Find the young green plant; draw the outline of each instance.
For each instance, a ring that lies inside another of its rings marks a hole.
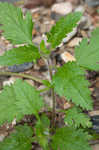
[[[50,56],[51,54],[67,35],[69,33],[76,27],[82,15],[80,12],[76,12],[68,14],[67,16],[63,17],[55,24],[47,35],[47,41],[50,45],[49,50],[46,46],[46,43],[42,40],[39,48],[33,44],[32,39],[32,35],[33,25],[31,13],[27,12],[25,18],[23,15],[21,9],[16,7],[11,4],[5,3],[0,3],[0,24],[2,24],[0,27],[3,31],[3,36],[13,44],[15,45],[24,44],[24,46],[17,47],[5,52],[4,55],[0,56],[0,66],[9,66],[22,64],[28,62],[36,62],[40,57],[46,61],[48,65],[50,80],[43,80],[34,76],[9,72],[0,72],[0,75],[6,75],[17,76],[30,79],[45,85],[47,87],[43,90],[51,90],[51,93],[53,101],[53,106],[51,111],[52,119],[50,120],[47,115],[43,112],[42,108],[44,108],[44,102],[43,97],[39,94],[43,91],[39,91],[34,87],[30,85],[25,81],[21,79],[17,79],[14,84],[4,87],[0,94],[0,125],[7,123],[11,123],[15,117],[17,123],[26,115],[33,115],[36,117],[36,121],[35,125],[31,128],[28,124],[22,125],[17,125],[14,131],[6,138],[0,144],[0,150],[10,149],[11,150],[28,150],[32,149],[32,143],[37,142],[41,146],[43,150],[92,150],[88,143],[90,136],[84,129],[91,126],[90,118],[85,114],[83,114],[83,110],[92,110],[92,104],[91,93],[89,89],[89,82],[85,79],[86,70],[99,70],[99,28],[95,29],[92,33],[90,43],[88,39],[83,39],[79,46],[75,47],[75,62],[69,62],[65,64],[61,67],[57,68],[57,71],[53,75],[53,65]],[[56,94],[61,97],[65,96],[66,100],[73,103],[73,107],[68,110],[59,110],[64,112],[64,126],[60,128],[56,127],[56,123],[55,119],[56,115],[55,104],[56,103],[55,96]],[[39,112],[43,113],[40,117]]]

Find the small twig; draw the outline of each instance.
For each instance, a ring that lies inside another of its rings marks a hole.
[[[10,72],[0,72],[0,75],[8,76],[8,75],[12,76],[16,76],[30,79],[40,83],[43,83],[43,81],[39,78],[29,75],[16,73]]]

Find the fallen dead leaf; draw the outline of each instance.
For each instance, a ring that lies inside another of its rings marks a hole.
[[[76,61],[75,57],[73,56],[68,52],[65,52],[61,54],[61,57],[66,63],[70,61],[70,62],[75,61]]]
[[[82,40],[82,38],[77,37],[75,38],[68,43],[68,47],[74,47],[79,45],[79,44]]]

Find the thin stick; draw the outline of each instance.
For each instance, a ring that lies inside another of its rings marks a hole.
[[[15,73],[11,72],[0,72],[0,75],[8,76],[8,75],[21,77],[26,78],[39,82],[39,83],[43,83],[43,81],[39,78],[32,76],[24,74]]]

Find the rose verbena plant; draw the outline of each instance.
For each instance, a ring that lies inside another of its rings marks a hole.
[[[43,80],[34,76],[9,72],[0,72],[0,75],[9,75],[22,77],[31,79],[41,84],[45,85],[45,90],[51,90],[52,100],[53,98],[53,103],[52,110],[50,107],[50,112],[52,116],[51,120],[43,111],[45,106],[43,98],[41,95],[41,91],[39,91],[34,87],[29,84],[25,81],[21,79],[17,79],[14,84],[10,85],[11,86],[6,85],[0,93],[0,125],[2,125],[7,122],[7,123],[11,123],[15,118],[17,123],[26,115],[34,115],[36,119],[36,124],[32,127],[27,124],[21,125],[16,125],[15,130],[7,137],[0,144],[0,150],[28,150],[32,149],[32,143],[37,142],[41,146],[43,150],[92,150],[88,142],[91,136],[84,129],[91,127],[90,119],[87,115],[82,112],[85,110],[93,110],[92,104],[91,93],[89,89],[89,83],[85,76],[87,70],[92,70],[99,71],[99,28],[95,29],[92,33],[90,40],[86,38],[81,41],[80,45],[75,48],[75,57],[76,61],[69,62],[58,68],[53,65],[50,58],[51,54],[62,41],[62,39],[76,27],[82,15],[80,12],[71,13],[66,16],[61,18],[52,28],[49,33],[46,34],[47,38],[47,42],[51,45],[48,49],[44,40],[41,41],[39,48],[32,43],[32,35],[33,25],[31,13],[27,12],[25,18],[23,15],[21,9],[16,7],[11,4],[5,3],[0,3],[0,27],[4,32],[2,33],[5,38],[15,45],[24,44],[18,47],[5,52],[0,58],[0,66],[8,66],[17,65],[30,62],[36,62],[40,57],[47,62],[50,76],[50,80]],[[67,110],[58,110],[58,113],[62,112],[64,115],[64,125],[60,128],[56,127],[55,121],[56,115],[57,110],[55,110],[55,106],[56,102],[55,97],[56,94],[61,97],[65,97],[67,101],[72,102],[72,107]],[[56,67],[56,71],[53,75],[53,67]]]

